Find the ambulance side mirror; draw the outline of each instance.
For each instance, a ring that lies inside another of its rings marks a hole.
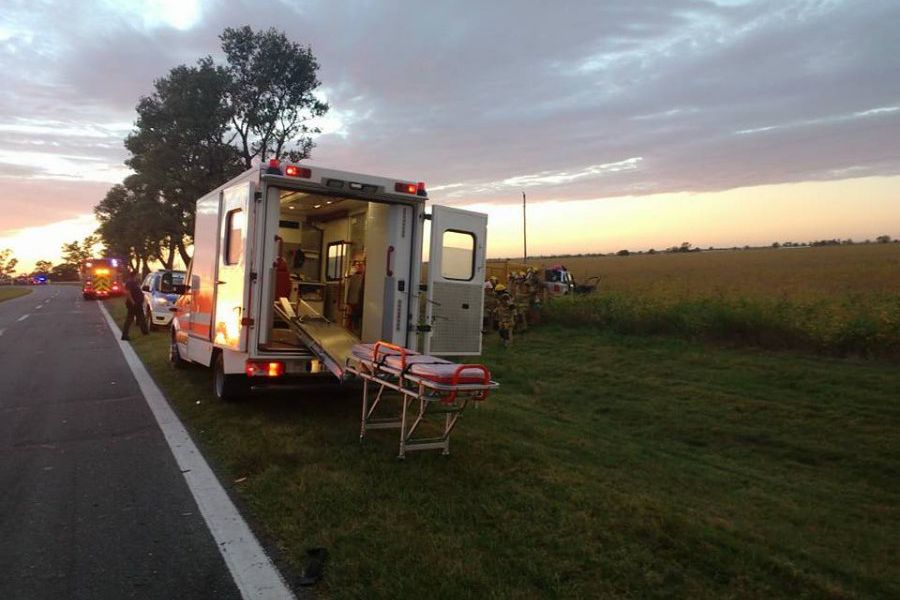
[[[143,285],[142,287],[141,285],[141,290],[145,292],[150,292],[150,287],[147,285]]]

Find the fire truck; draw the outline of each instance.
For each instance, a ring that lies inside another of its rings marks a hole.
[[[105,298],[124,295],[124,286],[122,279],[124,264],[122,260],[115,258],[92,258],[83,262],[80,272],[80,276],[82,287],[82,293],[85,300]]]
[[[173,312],[170,358],[176,367],[189,361],[213,368],[215,394],[220,398],[238,397],[250,384],[263,384],[267,379],[330,374],[342,378],[352,346],[361,342],[386,342],[434,355],[480,355],[487,215],[433,204],[426,213],[427,194],[424,183],[273,160],[249,170],[197,200],[193,256]],[[427,275],[423,277],[423,251],[429,251]]]

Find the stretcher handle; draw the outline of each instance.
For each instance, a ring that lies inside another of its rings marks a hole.
[[[406,358],[409,352],[406,348],[383,341],[379,341],[374,345],[373,356],[374,361],[378,366],[378,356],[379,348],[383,346],[384,347],[399,352],[401,359],[401,370],[405,370],[406,366]]]
[[[491,374],[487,367],[481,364],[463,364],[456,367],[451,379],[451,386],[455,386],[459,385],[459,380],[463,372],[468,369],[475,369],[480,370],[483,374],[483,379],[482,384],[486,385],[490,383]],[[456,399],[458,391],[454,388],[443,400],[444,403],[451,403]],[[478,393],[477,400],[483,400],[487,397],[489,390],[483,390]]]

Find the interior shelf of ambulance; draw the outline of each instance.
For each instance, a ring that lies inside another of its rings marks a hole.
[[[280,208],[275,251],[274,276],[269,279],[274,287],[271,328],[261,332],[259,346],[262,351],[287,351],[306,352],[314,346],[332,356],[339,357],[348,353],[353,345],[368,337],[377,338],[381,329],[384,312],[380,302],[365,303],[365,298],[381,298],[384,283],[376,278],[366,279],[367,249],[386,247],[388,212],[383,205],[344,197],[318,195],[294,190],[281,190]],[[283,308],[286,301],[290,308],[287,312]]]

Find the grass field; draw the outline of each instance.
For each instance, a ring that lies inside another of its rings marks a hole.
[[[0,287],[0,302],[25,295],[31,293],[32,289],[21,287]]]
[[[674,338],[627,336],[550,325],[530,330],[505,351],[491,338],[483,357],[503,386],[478,410],[465,414],[450,457],[423,452],[398,463],[394,433],[376,432],[362,446],[358,442],[358,392],[333,386],[224,405],[211,400],[209,372],[198,367],[176,372],[166,364],[166,334],[160,333],[134,341],[134,346],[256,528],[278,549],[287,568],[299,569],[307,546],[326,546],[331,554],[321,591],[328,597],[542,598],[546,597],[861,598],[900,597],[900,373],[894,364],[716,347]],[[109,302],[120,321],[122,302]]]
[[[547,316],[552,320],[569,325],[592,325],[622,333],[670,334],[727,341],[772,348],[793,348],[841,354],[853,354],[900,358],[900,243],[826,247],[766,249],[601,257],[573,257],[544,261],[565,264],[579,279],[601,276],[600,292],[589,297],[571,298],[550,305]]]

